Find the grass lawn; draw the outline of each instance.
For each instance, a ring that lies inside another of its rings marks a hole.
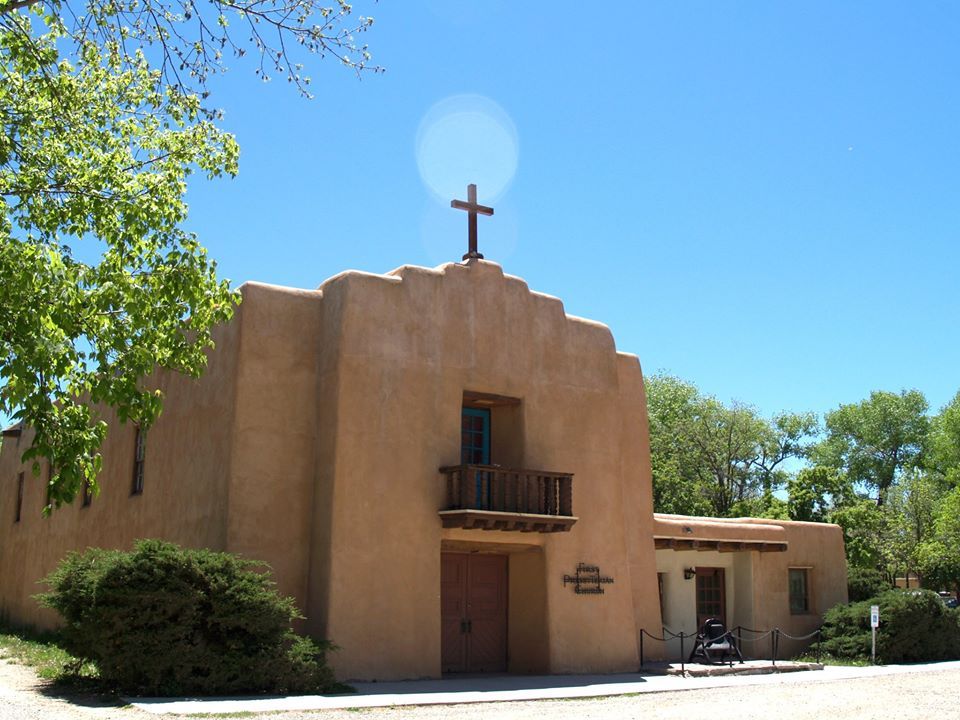
[[[869,666],[872,664],[870,658],[858,658],[836,657],[827,653],[822,653],[818,661],[824,665],[845,666]],[[793,658],[792,661],[797,662],[813,663],[817,661],[816,654],[808,653]]]
[[[18,630],[0,626],[0,656],[34,668],[39,677],[61,684],[91,688],[100,677],[96,668],[92,663],[79,661],[59,645],[55,634]]]

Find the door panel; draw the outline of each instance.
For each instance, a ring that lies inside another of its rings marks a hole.
[[[442,672],[502,672],[506,670],[507,614],[507,557],[498,555],[442,553],[441,592],[442,622]]]
[[[462,631],[462,626],[466,613],[466,593],[467,555],[448,553],[441,553],[441,659],[443,672],[466,672],[466,636]]]
[[[710,618],[716,618],[726,625],[725,606],[725,577],[723,568],[696,567],[696,595],[697,629],[699,631],[704,621]]]
[[[469,555],[467,609],[469,622],[467,664],[470,672],[502,672],[506,670],[506,555]]]

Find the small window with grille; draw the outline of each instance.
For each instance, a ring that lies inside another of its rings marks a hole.
[[[24,495],[24,473],[20,472],[18,475],[17,484],[17,496],[15,510],[15,523],[19,523],[21,519],[23,499]]]
[[[141,428],[137,427],[136,431],[135,448],[131,494],[138,495],[143,493],[144,483],[144,461],[145,457],[146,433]]]
[[[790,568],[788,572],[789,597],[790,609],[791,614],[805,614],[810,612],[809,587],[809,574],[807,568]]]
[[[664,583],[665,573],[657,573],[658,586],[659,602],[662,622],[666,623],[665,614],[665,600]]]
[[[51,483],[54,473],[52,463],[48,462],[47,466],[46,483],[45,506],[52,509],[51,492]]]

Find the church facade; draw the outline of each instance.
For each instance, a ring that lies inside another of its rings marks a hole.
[[[157,380],[166,397],[163,415],[147,434],[113,421],[103,451],[102,492],[42,518],[43,484],[18,459],[29,441],[29,428],[5,430],[0,467],[0,613],[15,622],[50,626],[56,619],[32,599],[44,577],[67,551],[91,546],[129,547],[135,538],[156,537],[267,561],[281,592],[293,595],[306,618],[301,630],[341,646],[332,661],[341,680],[435,677],[454,672],[564,673],[634,671],[639,667],[640,633],[693,632],[706,612],[734,624],[780,628],[796,636],[815,628],[823,611],[846,598],[846,569],[840,528],[830,525],[656,515],[653,511],[644,384],[638,357],[617,351],[611,332],[602,324],[566,315],[561,300],[535,292],[495,264],[476,258],[434,269],[407,266],[383,275],[346,271],[308,291],[247,282],[236,317],[218,331],[208,370],[199,380],[164,374]],[[659,653],[648,639],[646,657]]]

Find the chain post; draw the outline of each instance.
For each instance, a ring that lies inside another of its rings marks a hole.
[[[681,663],[681,677],[685,676],[685,658],[684,641],[684,637],[685,633],[681,630],[679,637],[680,637]]]

